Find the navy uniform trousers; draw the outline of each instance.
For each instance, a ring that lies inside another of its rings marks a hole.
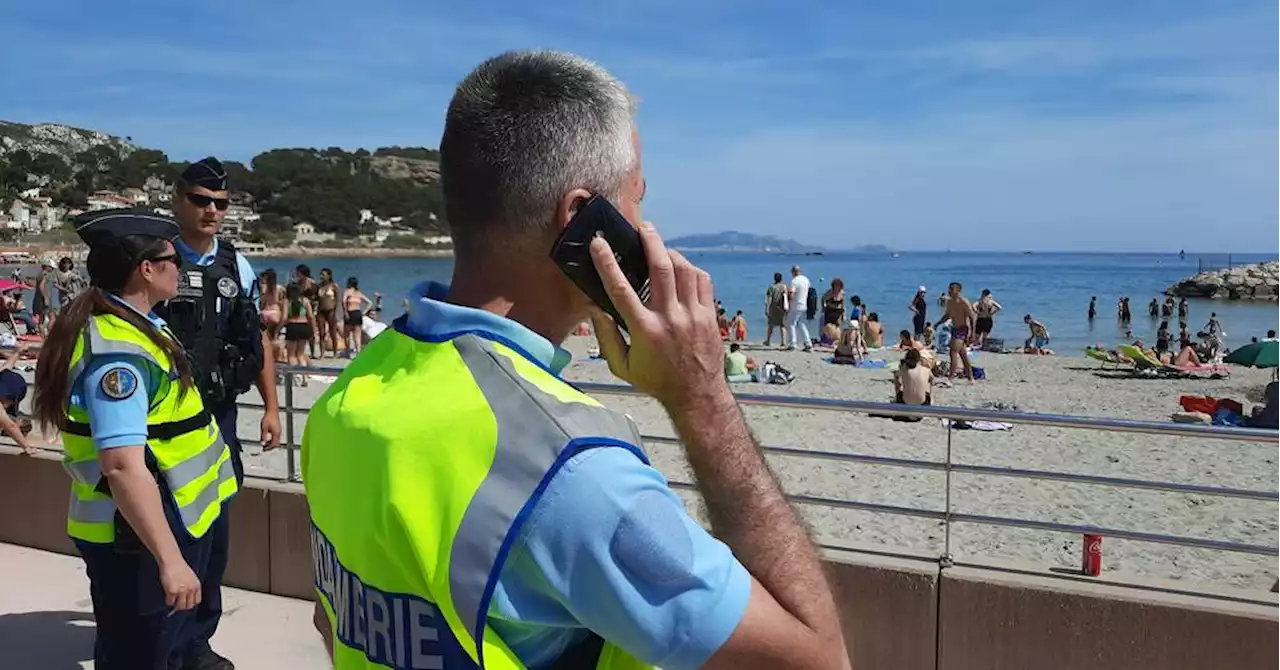
[[[178,670],[184,660],[197,652],[216,628],[221,614],[220,571],[215,569],[219,560],[224,564],[228,537],[228,527],[225,504],[221,515],[201,539],[191,538],[181,525],[171,500],[165,500],[166,515],[178,541],[182,555],[202,585],[202,603],[195,608],[181,612],[169,612],[156,560],[140,543],[132,547],[75,541],[85,562],[97,628],[94,655],[97,670]]]
[[[169,613],[155,558],[143,546],[124,552],[115,546],[75,541],[86,563],[97,626],[95,649],[95,667],[99,670],[179,670],[184,661],[195,658],[209,648],[209,641],[216,632],[222,613],[221,589],[229,554],[230,526],[230,501],[224,503],[222,513],[202,538],[193,540],[182,527],[171,499],[164,493],[165,513],[184,557],[202,585],[202,601],[190,611]],[[241,446],[236,433],[237,409],[233,400],[215,407],[212,413],[229,448],[238,485],[243,485]]]

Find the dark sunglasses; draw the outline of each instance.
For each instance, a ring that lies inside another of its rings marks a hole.
[[[212,203],[218,211],[224,211],[228,209],[229,205],[229,199],[225,198],[218,198],[192,193],[185,193],[184,196],[187,201],[198,208],[204,208]]]
[[[173,264],[176,269],[181,266],[181,260],[177,253],[162,255],[143,259],[154,264],[169,262]]]

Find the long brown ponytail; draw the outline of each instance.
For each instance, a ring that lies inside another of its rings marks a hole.
[[[64,431],[68,420],[68,406],[72,380],[68,378],[74,346],[93,315],[110,314],[123,319],[141,331],[166,354],[178,376],[180,393],[186,393],[194,384],[191,366],[181,345],[163,333],[146,317],[115,300],[96,284],[90,287],[71,301],[54,322],[42,346],[36,369],[34,394],[32,402],[33,415],[46,433],[51,426]]]

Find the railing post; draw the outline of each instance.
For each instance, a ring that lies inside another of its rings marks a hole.
[[[954,420],[947,420],[946,427],[946,448],[944,468],[945,476],[944,529],[944,551],[939,560],[940,568],[947,568],[952,566],[954,562],[951,550],[952,476],[952,440]]]
[[[287,463],[286,468],[286,481],[296,481],[296,468],[294,448],[294,435],[293,416],[294,412],[293,401],[293,390],[294,372],[289,368],[284,374],[285,385],[284,396],[285,442]]]

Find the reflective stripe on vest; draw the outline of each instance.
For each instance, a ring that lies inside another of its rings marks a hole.
[[[147,437],[146,447],[174,503],[183,525],[192,537],[201,537],[221,513],[221,503],[232,496],[237,490],[230,454],[212,418],[192,430],[172,435],[172,425],[185,420],[189,424],[204,411],[199,392],[193,389],[181,394],[177,384],[166,381],[149,402],[148,427],[171,427],[161,438]],[[92,437],[63,431],[64,456],[63,465],[72,480],[67,529],[72,537],[95,543],[111,543],[115,536],[115,502],[98,488],[103,476]],[[171,378],[174,372],[166,354],[133,325],[112,315],[95,315],[89,321],[73,352],[69,371],[73,385],[87,368],[91,357],[105,353],[123,353],[142,357],[155,365]],[[72,406],[69,411],[71,421],[86,423],[88,418],[83,409]]]
[[[591,447],[628,447],[644,460],[639,434],[630,420],[607,409],[506,346],[470,334],[442,343],[420,342],[392,329],[373,341],[314,405],[303,441],[303,476],[312,517],[316,585],[335,635],[335,667],[341,670],[370,667],[421,668],[483,667],[504,670],[524,667],[487,623],[493,592],[512,543],[548,482],[571,456]],[[648,668],[616,646],[605,644],[597,668]]]

